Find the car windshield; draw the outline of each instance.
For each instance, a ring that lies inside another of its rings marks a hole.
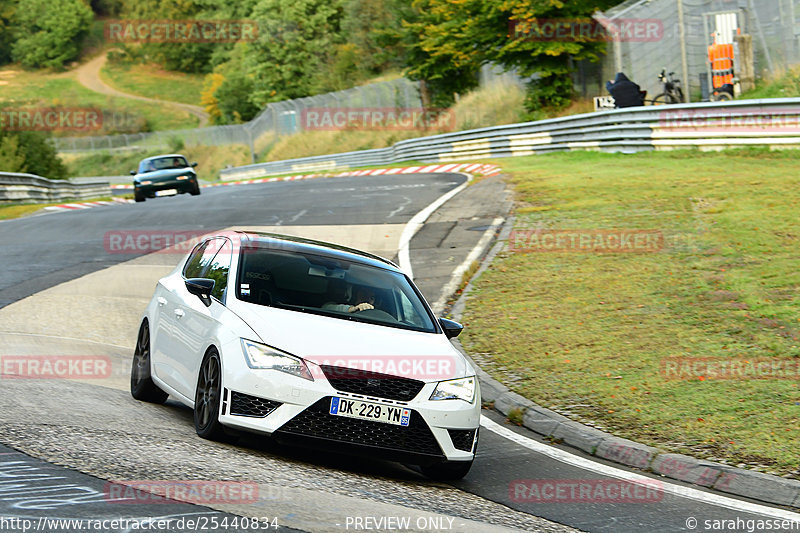
[[[240,253],[240,264],[236,297],[243,301],[261,305],[392,327],[435,333],[435,324],[420,296],[404,275],[393,271],[351,261],[306,253],[255,247],[244,247]]]
[[[185,158],[181,156],[170,156],[164,157],[141,161],[138,171],[140,174],[159,170],[175,168],[184,168],[189,166]]]

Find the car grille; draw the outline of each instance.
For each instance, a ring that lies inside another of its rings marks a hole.
[[[254,417],[265,417],[282,404],[278,402],[252,396],[234,391],[231,391],[231,404],[230,415]]]
[[[468,452],[472,451],[474,440],[476,430],[468,430],[448,429],[449,434],[454,447],[459,450]]]
[[[334,388],[340,391],[367,396],[403,401],[411,401],[425,385],[423,381],[356,369],[325,365],[320,366],[326,378]]]
[[[419,413],[412,410],[408,427],[372,421],[333,415],[329,414],[331,397],[325,397],[309,407],[282,426],[276,433],[285,433],[326,439],[343,442],[427,455],[443,455],[443,452],[427,424]]]

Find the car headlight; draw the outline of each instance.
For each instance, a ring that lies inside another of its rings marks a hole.
[[[148,185],[152,183],[153,182],[149,180],[139,181],[140,186],[141,185]]]
[[[472,404],[475,396],[475,377],[463,378],[439,382],[429,400],[444,400],[459,399]]]
[[[300,358],[291,355],[266,345],[245,339],[241,339],[243,349],[248,367],[255,369],[269,369],[276,370],[300,377],[314,382],[314,380],[305,362]]]

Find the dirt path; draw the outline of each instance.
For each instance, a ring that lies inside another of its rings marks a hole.
[[[107,95],[166,105],[188,112],[199,119],[198,127],[205,127],[208,123],[209,117],[202,107],[193,105],[145,97],[120,91],[108,85],[101,80],[100,76],[100,72],[107,59],[105,52],[79,67],[74,71],[77,81],[87,88],[95,92]]]

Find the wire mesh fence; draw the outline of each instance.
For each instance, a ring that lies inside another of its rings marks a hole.
[[[723,42],[732,42],[732,33],[746,33],[752,36],[756,74],[760,77],[778,74],[800,62],[800,47],[798,47],[800,4],[797,0],[628,0],[605,12],[603,16],[613,21],[650,20],[658,21],[664,29],[657,39],[631,40],[622,39],[609,43],[605,72],[606,79],[613,76],[613,72],[623,71],[653,97],[662,92],[663,88],[657,77],[663,69],[674,72],[693,102],[707,98],[709,69],[708,46],[713,44],[714,34]],[[725,23],[732,17],[733,25]]]
[[[393,80],[374,83],[345,90],[270,104],[252,120],[243,124],[215,126],[194,129],[170,130],[142,133],[99,136],[59,137],[53,138],[57,151],[66,153],[76,152],[162,148],[178,145],[203,145],[216,146],[238,144],[249,146],[253,155],[259,143],[265,143],[264,139],[303,131],[303,115],[310,109],[357,109],[361,108],[384,109],[409,109],[422,107],[417,83],[404,78]]]

